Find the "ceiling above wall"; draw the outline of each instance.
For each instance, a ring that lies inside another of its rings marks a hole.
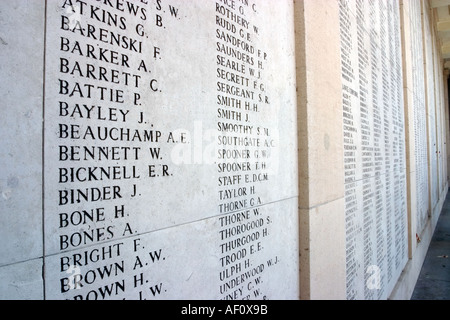
[[[436,26],[438,32],[438,36],[441,48],[441,52],[445,63],[445,68],[450,69],[450,0],[430,0],[431,7],[436,10],[435,20]]]

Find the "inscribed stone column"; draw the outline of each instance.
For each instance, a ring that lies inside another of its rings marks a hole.
[[[449,97],[448,82],[450,71],[448,68],[444,69],[442,81],[443,81],[443,90],[444,98],[443,102],[444,122],[444,127],[446,139],[445,148],[445,157],[446,169],[446,173],[444,177],[445,181],[445,185],[449,185],[449,177],[448,173],[450,172],[450,162],[448,162],[450,149],[447,144],[450,140],[449,113]]]
[[[413,81],[413,67],[412,67],[414,56],[413,44],[414,38],[412,32],[413,25],[411,19],[411,2],[407,1],[402,1],[400,6],[401,10],[402,28],[403,84],[405,108],[406,137],[405,135],[406,149],[407,179],[408,201],[408,225],[409,257],[413,257],[416,246],[417,211],[423,206],[418,203],[417,197],[418,187],[418,175],[417,171],[418,164],[416,160],[416,151],[417,139],[423,139],[416,133],[418,124],[415,109]]]
[[[402,299],[409,298],[412,293],[430,242],[433,230],[429,217],[433,207],[437,208],[441,206],[438,183],[439,177],[437,156],[436,155],[438,140],[443,138],[436,129],[436,108],[440,109],[439,94],[436,90],[440,80],[435,77],[439,72],[440,64],[436,62],[436,53],[438,49],[434,34],[434,23],[427,1],[409,0],[411,1],[400,1],[402,25],[402,40],[403,70],[405,105],[407,170],[408,202],[409,260],[390,297],[392,299]]]
[[[364,1],[339,0],[342,74],[342,120],[344,136],[345,209],[346,257],[346,294],[348,299],[385,299],[390,293],[407,259],[407,244],[406,171],[404,137],[405,129],[403,106],[400,25],[400,13],[398,3],[389,1],[368,2]]]

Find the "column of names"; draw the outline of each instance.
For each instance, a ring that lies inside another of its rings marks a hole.
[[[399,5],[384,1],[359,1],[341,0],[340,7],[341,52],[343,88],[343,114],[346,220],[347,299],[382,299],[390,292],[392,275],[398,274],[406,258],[406,180],[405,152],[401,142],[404,140],[402,89],[399,17]]]

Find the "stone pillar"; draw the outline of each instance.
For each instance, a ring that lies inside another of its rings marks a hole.
[[[1,168],[0,173],[0,232],[2,244],[0,248],[0,299],[43,299],[43,283],[42,278],[43,258],[42,209],[43,205],[42,194],[42,136],[44,69],[45,1],[1,1],[0,6],[0,70],[1,76],[0,95],[2,99],[2,115],[0,119],[1,150],[0,157]]]
[[[412,293],[422,265],[440,212],[447,192],[443,179],[446,174],[442,164],[445,159],[442,153],[445,148],[445,136],[442,129],[442,111],[445,92],[442,88],[442,80],[441,71],[443,67],[438,47],[434,19],[434,11],[430,9],[428,1],[401,1],[403,71],[404,93],[405,99],[406,149],[408,200],[409,260],[398,280],[389,299],[409,299]]]
[[[445,163],[447,164],[446,171],[446,180],[447,186],[449,183],[449,179],[450,179],[449,175],[450,169],[450,163],[448,160],[450,157],[450,149],[448,146],[448,141],[450,141],[449,114],[449,86],[448,84],[450,71],[448,68],[444,69],[443,77],[442,82],[443,80],[444,101],[443,106],[445,116],[444,120],[446,139],[445,145],[446,149],[446,159]]]
[[[4,1],[0,6],[0,37],[1,93],[4,105],[1,120],[1,156],[0,239],[4,244],[0,250],[0,298],[66,299],[299,299],[298,242],[297,125],[293,3],[288,1],[216,0],[43,1]]]
[[[300,251],[301,299],[345,299],[345,249],[344,192],[342,132],[342,123],[338,120],[342,118],[342,87],[340,69],[340,51],[339,38],[336,33],[339,25],[339,12],[338,1],[323,0],[319,1],[305,1],[299,0],[294,2],[295,7],[298,108],[299,179]]]

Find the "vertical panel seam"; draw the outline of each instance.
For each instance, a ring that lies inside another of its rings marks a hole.
[[[46,300],[46,293],[45,270],[45,257],[46,253],[45,248],[45,102],[46,94],[45,90],[46,84],[46,46],[47,24],[47,0],[45,0],[44,7],[44,18],[43,57],[43,82],[42,93],[43,91],[42,100],[42,131],[41,135],[42,149],[41,155],[42,173],[42,179],[41,183],[42,193],[42,221],[41,225],[42,229],[42,250],[43,254],[42,261],[42,272],[43,294],[43,299]]]

